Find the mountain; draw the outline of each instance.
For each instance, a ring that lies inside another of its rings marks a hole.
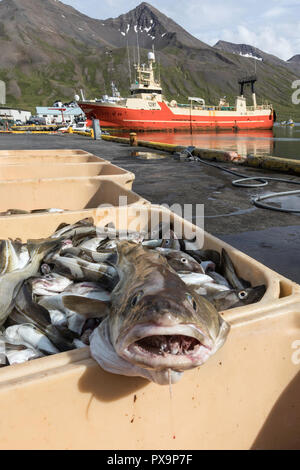
[[[237,44],[219,40],[214,47],[222,51],[227,52],[245,57],[254,59],[258,60],[275,65],[285,65],[285,61],[282,60],[273,55],[268,54],[253,46],[245,44]]]
[[[250,46],[233,44],[219,41],[213,48],[194,37],[171,19],[149,4],[144,2],[126,14],[104,20],[93,19],[57,0],[1,0],[0,5],[0,46],[1,50],[0,79],[7,83],[7,102],[13,106],[29,108],[33,111],[36,105],[51,105],[57,99],[70,102],[82,87],[87,97],[94,98],[110,92],[110,85],[113,80],[123,95],[127,96],[130,83],[128,61],[128,54],[131,62],[131,74],[133,74],[133,64],[137,59],[137,44],[139,43],[142,64],[146,59],[147,53],[154,44],[165,96],[186,103],[188,96],[198,96],[213,104],[219,101],[220,96],[226,96],[232,103],[239,91],[238,78],[256,71],[258,76],[257,91],[258,101],[267,100],[275,105],[282,117],[299,114],[300,110],[291,104],[291,83],[299,78],[297,58],[287,62]],[[253,56],[263,60],[253,60]]]
[[[299,54],[297,55],[296,55],[289,59],[288,62],[293,63],[300,64],[300,54]]]
[[[162,48],[169,44],[178,42],[185,46],[195,48],[208,48],[209,46],[194,37],[171,19],[149,4],[145,2],[143,2],[133,10],[114,19],[109,19],[103,22],[105,26],[118,32],[118,40],[114,43],[121,48],[124,44],[124,36],[128,42],[130,46],[137,46],[137,33],[138,33],[140,45],[145,48],[151,49],[154,40],[157,48]]]
[[[290,66],[299,74],[299,72],[300,74],[300,54],[298,54],[294,56],[287,61]],[[298,74],[298,78],[299,78],[299,76]]]

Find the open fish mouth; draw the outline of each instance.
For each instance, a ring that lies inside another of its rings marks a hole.
[[[171,327],[146,326],[144,325],[133,328],[119,347],[119,353],[123,358],[132,363],[148,368],[160,370],[166,368],[170,368],[174,370],[181,371],[196,367],[201,365],[209,359],[213,349],[213,341],[198,328],[191,325],[178,325]]]

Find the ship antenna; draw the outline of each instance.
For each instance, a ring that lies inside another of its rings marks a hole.
[[[132,82],[131,70],[130,55],[129,50],[128,37],[127,40],[127,46],[128,62],[129,72],[130,86]]]
[[[158,55],[158,78],[160,84],[161,82],[161,64],[160,55]]]
[[[140,53],[139,44],[138,29],[137,31],[137,43],[138,59],[138,66],[140,66]]]

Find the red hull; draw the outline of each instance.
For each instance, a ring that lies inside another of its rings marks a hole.
[[[141,130],[147,131],[152,130],[162,131],[163,130],[187,130],[191,129],[198,130],[217,130],[264,129],[268,130],[273,128],[274,122],[274,113],[267,115],[236,116],[232,111],[232,116],[215,116],[212,112],[210,116],[200,116],[180,115],[175,115],[164,102],[159,103],[161,110],[142,110],[108,106],[85,102],[81,102],[79,105],[86,115],[88,119],[99,119],[102,127],[114,129]]]

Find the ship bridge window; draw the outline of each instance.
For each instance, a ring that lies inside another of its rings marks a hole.
[[[152,94],[162,94],[162,90],[156,90],[146,89],[147,93]],[[140,90],[141,89],[137,90],[133,90],[131,91],[131,95],[139,94],[143,93],[144,90]]]

